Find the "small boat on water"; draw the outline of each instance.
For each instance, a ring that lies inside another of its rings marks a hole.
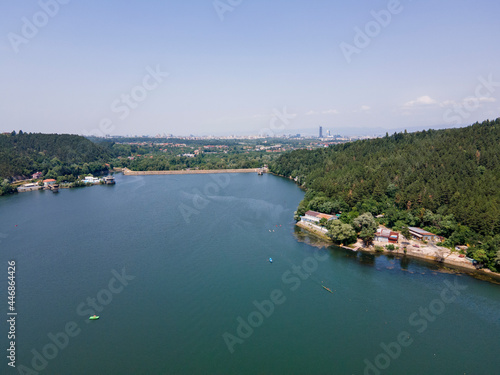
[[[99,319],[99,316],[95,315],[91,316],[90,315],[89,320],[95,320]]]
[[[323,288],[333,294],[334,292],[330,289],[326,287],[323,285],[322,286]]]
[[[272,258],[269,258],[269,262],[272,263],[273,262]]]

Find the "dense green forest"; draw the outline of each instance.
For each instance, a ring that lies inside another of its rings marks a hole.
[[[39,171],[43,173],[46,178],[54,178],[67,175],[76,176],[80,174],[97,173],[106,170],[105,164],[112,156],[109,148],[96,144],[81,136],[73,135],[23,133],[21,130],[18,134],[14,133],[0,135],[0,181],[8,180],[30,178],[32,174]]]
[[[155,155],[152,157],[136,157],[132,160],[128,159],[114,160],[113,165],[117,167],[126,167],[136,171],[172,170],[193,169],[232,169],[257,168],[272,161],[272,154],[271,156],[261,152],[253,152],[251,153],[206,154],[201,154],[195,157],[191,157],[172,155]]]
[[[299,150],[281,155],[270,167],[271,171],[277,174],[293,178],[308,190],[296,213],[301,216],[308,208],[328,213],[342,213],[342,220],[348,223],[362,213],[369,212],[375,215],[384,214],[381,223],[398,230],[408,226],[420,226],[446,238],[444,246],[469,245],[468,255],[493,270],[500,271],[500,118],[459,129],[431,130],[412,133],[397,133],[376,139],[359,141],[310,151]]]

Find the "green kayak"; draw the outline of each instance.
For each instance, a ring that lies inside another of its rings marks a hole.
[[[99,316],[95,315],[91,316],[90,315],[89,320],[95,320],[99,319]]]

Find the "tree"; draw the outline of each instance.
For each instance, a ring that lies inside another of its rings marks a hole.
[[[330,201],[327,201],[319,207],[320,212],[322,212],[328,214],[336,213],[335,211],[337,206],[334,202]]]
[[[353,220],[354,229],[358,230],[359,236],[363,241],[365,245],[369,245],[372,243],[375,236],[375,233],[378,226],[374,218],[371,213],[364,213]]]
[[[320,211],[320,207],[326,203],[328,199],[329,198],[323,197],[315,197],[309,202],[308,207],[309,210],[318,211]]]
[[[403,226],[401,229],[401,233],[406,239],[410,239],[411,237],[411,236],[408,226]]]
[[[343,244],[345,245],[353,243],[356,241],[356,233],[352,225],[343,223],[339,220],[332,220],[327,223],[328,231],[328,235],[334,243],[339,244]]]
[[[294,219],[297,221],[299,221],[301,216],[304,216],[306,211],[307,211],[307,207],[304,201],[301,201],[297,209],[294,214]]]
[[[331,214],[336,214],[345,211],[349,211],[349,206],[341,199],[337,199],[339,200],[330,200],[326,202],[319,206],[319,211],[324,213]]]
[[[363,228],[359,233],[359,237],[362,239],[366,246],[369,246],[373,242],[375,235],[375,231],[373,231],[368,228]]]
[[[474,241],[474,233],[471,229],[466,226],[458,225],[456,230],[453,233],[445,242],[448,246],[453,247],[457,245],[465,245],[470,242]]]
[[[342,213],[341,217],[340,218],[341,221],[347,224],[352,224],[354,219],[358,217],[359,216],[359,212],[355,210],[354,210],[347,213],[346,212]]]
[[[5,178],[0,186],[0,195],[3,195],[13,193],[15,190],[6,178]]]
[[[396,193],[399,189],[398,188],[395,184],[391,183],[392,184],[389,184],[386,190],[386,195],[391,198],[394,198],[396,194]]]

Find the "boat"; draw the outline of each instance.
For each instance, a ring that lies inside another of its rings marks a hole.
[[[91,316],[90,315],[89,320],[95,320],[99,319],[99,316],[95,315]]]
[[[333,291],[332,290],[328,288],[323,285],[322,286],[323,288],[333,294]]]
[[[269,262],[272,263],[273,262],[272,258],[269,258]]]

